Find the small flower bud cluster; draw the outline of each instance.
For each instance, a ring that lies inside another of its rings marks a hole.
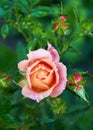
[[[82,75],[78,73],[74,73],[72,76],[72,78],[71,82],[69,78],[68,82],[68,86],[75,86],[74,90],[76,91],[80,90],[83,86],[84,85],[81,85],[82,80],[83,82],[83,76]]]
[[[63,29],[67,29],[68,27],[66,24],[67,19],[66,16],[60,16],[58,20],[58,22],[56,22],[53,26],[53,30],[55,31],[60,27]]]

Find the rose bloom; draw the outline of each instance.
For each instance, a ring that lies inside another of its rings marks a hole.
[[[22,94],[26,97],[30,98],[39,102],[43,99],[49,96],[54,97],[56,97],[61,94],[66,87],[67,77],[66,67],[63,63],[59,62],[59,56],[57,50],[53,48],[51,44],[48,44],[48,49],[46,50],[41,48],[37,50],[33,51],[30,51],[27,55],[28,59],[26,60],[22,60],[22,61],[18,63],[18,67],[20,71],[22,71],[26,73],[26,76],[24,80],[23,80],[19,83],[22,88]]]

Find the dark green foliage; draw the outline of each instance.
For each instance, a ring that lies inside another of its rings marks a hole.
[[[27,58],[26,53],[27,55],[26,51],[25,46],[22,42],[19,41],[17,44],[17,50],[16,48],[18,62],[22,60]]]
[[[60,114],[58,115],[63,114],[66,112],[66,105],[65,101],[60,98],[55,98],[57,99],[53,99],[51,103],[50,101],[51,107],[51,108],[54,114]]]
[[[92,9],[93,2],[90,0],[77,0],[79,1],[71,0],[65,0],[57,1],[49,0],[51,1],[43,0],[0,0],[0,36],[2,41],[0,45],[0,130],[18,130],[22,128],[25,130],[87,130],[93,130],[93,73],[93,26],[93,21],[92,17],[93,7]],[[22,96],[20,88],[18,84],[23,78],[18,70],[17,63],[22,60],[27,59],[27,53],[36,49],[41,48],[47,48],[47,42],[49,42],[56,48],[59,53],[60,57],[60,61],[62,61],[67,67],[68,74],[72,75],[72,72],[79,72],[83,75],[86,80],[86,83],[85,81],[81,83],[84,87],[79,91],[75,91],[73,86],[69,89],[65,90],[60,97],[52,99],[53,98],[47,98],[38,103],[32,100]],[[67,29],[62,29],[61,24],[59,17],[65,15],[67,19],[66,23],[64,22],[68,27]],[[13,50],[2,44],[12,42],[12,47],[16,45],[16,50]],[[60,27],[56,30],[52,30],[55,23],[60,23]],[[13,35],[14,41],[11,40]],[[10,39],[7,39],[9,35]]]
[[[0,17],[6,16],[11,10],[12,10],[13,6],[11,2],[7,0],[1,0],[0,3]]]
[[[9,29],[8,25],[4,24],[1,28],[1,34],[2,38],[4,38],[5,39],[8,35]]]
[[[13,63],[14,65],[16,61],[16,56],[15,52],[14,52],[9,48],[2,44],[0,44],[0,62],[1,60],[0,65],[0,71],[5,71],[12,67]]]

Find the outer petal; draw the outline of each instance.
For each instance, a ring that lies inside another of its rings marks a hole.
[[[59,85],[56,87],[54,89],[50,96],[52,97],[56,97],[61,94],[66,87],[67,77],[66,78],[67,74],[65,65],[61,63],[57,63],[57,65],[59,76]]]
[[[48,42],[48,49],[47,49],[50,54],[51,54],[53,62],[54,61],[55,62],[59,62],[60,58],[59,59],[59,55],[56,49],[54,49],[54,47],[50,44]]]
[[[26,75],[27,82],[30,88],[31,86],[31,80],[30,79],[31,69],[39,63],[41,61],[36,61],[36,62],[32,64],[32,65],[27,68]]]
[[[18,69],[25,72],[28,66],[29,62],[29,60],[22,60],[22,61],[18,63]]]
[[[37,101],[38,103],[43,99],[49,96],[51,93],[53,89],[54,88],[52,88],[47,91],[40,93],[38,93],[29,88],[30,87],[25,86],[24,88],[23,86],[22,93],[25,97],[27,97]]]
[[[49,52],[43,49],[39,49],[35,51],[30,51],[28,55],[27,53],[28,58],[32,63],[34,60],[41,59],[45,58],[53,60],[52,59],[52,57]]]

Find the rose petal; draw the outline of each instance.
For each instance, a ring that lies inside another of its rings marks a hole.
[[[22,93],[25,97],[27,97],[37,101],[38,103],[43,99],[49,96],[51,93],[53,89],[54,88],[52,88],[47,91],[40,93],[38,93],[29,88],[30,87],[25,86],[24,88],[23,86]]]
[[[33,71],[31,73],[31,68],[32,70],[34,66],[35,67],[40,61],[36,61],[36,62],[32,64],[32,65],[27,68],[26,75],[27,82],[29,86],[30,87],[31,87],[31,83],[30,76]]]
[[[27,70],[26,80],[27,78],[27,84],[31,89],[32,84],[31,86],[30,74]]]
[[[54,85],[51,87],[54,87],[58,85],[59,81],[59,77],[58,70],[54,62],[51,61],[47,59],[43,59],[44,63],[45,61],[50,67],[51,65],[51,69],[55,72],[55,79],[54,80],[55,84],[51,84]]]
[[[45,84],[50,85],[53,81],[54,75],[54,71],[52,70],[48,76],[44,79],[41,81]]]
[[[33,89],[37,92],[40,92],[48,90],[49,88],[47,85],[43,84],[42,80],[38,79],[37,77],[37,73],[33,74],[31,76],[31,81]]]
[[[18,63],[18,69],[25,72],[29,63],[29,60],[22,60],[22,61]]]
[[[48,49],[47,49],[50,54],[51,54],[52,58],[52,59],[54,62],[58,62],[60,60],[59,55],[56,49],[49,43],[48,44]]]
[[[56,97],[61,94],[66,87],[67,78],[66,75],[66,69],[65,65],[61,63],[57,63],[57,65],[59,76],[59,85],[56,87],[54,89],[50,96],[52,97]]]
[[[52,57],[49,52],[43,49],[39,49],[35,51],[30,51],[28,55],[27,53],[28,58],[32,63],[34,60],[41,59],[45,58],[53,60],[52,59]]]
[[[46,62],[43,60],[39,60],[35,62],[33,64],[27,68],[26,75],[27,81],[30,88],[31,86],[31,84],[30,75],[34,73],[40,69],[41,67],[42,66],[38,67],[38,64],[42,61]],[[42,69],[44,69],[45,68],[43,64]],[[49,68],[47,66],[48,70],[49,72]],[[50,63],[50,59],[48,62]],[[48,60],[47,58],[46,60]],[[36,66],[37,66],[37,67],[36,68]]]

